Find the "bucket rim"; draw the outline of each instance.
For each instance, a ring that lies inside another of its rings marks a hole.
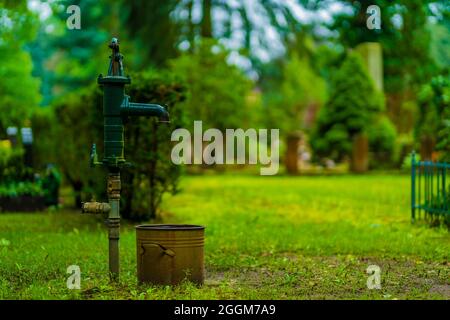
[[[184,224],[141,224],[143,225],[139,225],[135,226],[136,230],[153,230],[168,231],[189,230],[204,230],[205,228],[206,227],[200,225]]]

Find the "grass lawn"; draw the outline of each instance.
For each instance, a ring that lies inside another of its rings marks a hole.
[[[66,210],[34,214],[0,213],[0,299],[250,299],[422,299],[427,298],[450,299],[450,234],[445,228],[431,228],[423,224],[411,225],[409,205],[410,197],[409,177],[384,175],[317,177],[272,177],[219,175],[185,177],[182,182],[183,192],[174,197],[167,197],[164,203],[162,222],[167,223],[190,223],[206,225],[206,284],[200,289],[187,282],[175,287],[136,286],[135,235],[133,225],[123,225],[121,237],[121,283],[116,285],[109,284],[107,273],[107,234],[101,218],[83,215]],[[81,290],[68,290],[66,286],[66,270],[69,265],[79,265],[82,273]],[[381,290],[368,290],[366,283],[368,275],[365,270],[371,263],[381,267]]]

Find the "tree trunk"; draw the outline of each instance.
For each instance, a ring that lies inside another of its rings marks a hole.
[[[211,17],[212,11],[212,0],[203,0],[202,5],[202,15],[203,13],[201,24],[201,36],[207,38],[212,38],[212,21]]]
[[[368,159],[369,154],[368,139],[365,134],[357,134],[353,140],[352,156],[351,163],[351,171],[355,173],[365,173],[368,169]]]
[[[188,4],[187,6],[188,10],[188,39],[190,46],[188,51],[192,53],[194,48],[195,32],[194,24],[192,21],[193,1],[194,0],[191,0]]]
[[[287,138],[287,145],[285,163],[287,172],[292,175],[295,175],[299,173],[299,149],[301,140],[301,136],[298,134],[290,134]]]
[[[434,138],[429,136],[422,136],[420,140],[420,155],[421,161],[432,161],[433,159],[433,154],[435,147],[436,142]]]

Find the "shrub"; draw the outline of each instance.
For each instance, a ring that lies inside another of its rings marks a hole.
[[[397,156],[396,142],[397,132],[395,127],[391,121],[385,115],[377,120],[374,124],[368,127],[367,134],[368,132],[369,145],[372,155],[372,160],[371,166],[375,168],[381,168],[392,167],[395,163]]]
[[[327,90],[325,81],[314,70],[308,58],[302,57],[295,53],[291,53],[288,59],[281,69],[282,75],[278,82],[274,83],[264,94],[265,108],[263,112],[264,122],[269,128],[279,128],[287,134],[303,129],[309,129],[307,125],[309,125],[305,119],[305,112],[309,108],[318,109],[323,103],[326,97]]]
[[[50,109],[36,114],[33,119],[33,128],[36,132],[36,158],[40,166],[54,162],[63,174],[64,182],[69,184],[75,192],[75,206],[80,207],[82,201],[89,201],[94,194],[97,198],[105,197],[105,173],[101,170],[93,170],[89,165],[90,147],[95,141],[102,150],[103,122],[101,100],[101,93],[97,85],[93,85],[85,89],[68,94],[54,103]]]
[[[441,118],[439,123],[438,136],[438,142],[436,148],[440,153],[440,161],[450,162],[450,89],[449,82],[447,81],[441,84],[444,86],[443,93],[440,98],[440,104],[442,104],[442,109]]]
[[[419,95],[419,116],[416,123],[415,134],[416,138],[420,139],[424,138],[428,138],[433,142],[432,149],[440,151],[442,160],[446,161],[450,161],[450,143],[449,139],[450,133],[450,110],[450,88],[448,75],[440,75],[433,78],[428,84],[423,87]]]
[[[2,184],[8,184],[20,181],[33,180],[33,171],[31,168],[27,168],[24,164],[23,156],[25,151],[19,146],[12,148],[7,140],[0,143],[0,180]]]
[[[39,183],[28,181],[21,182],[15,182],[7,184],[0,184],[0,197],[17,197],[26,195],[31,196],[40,196],[44,195],[44,191]]]
[[[24,195],[28,195],[32,196],[43,195],[43,190],[41,184],[33,181],[33,170],[24,166],[23,155],[23,149],[19,147],[12,148],[8,140],[4,140],[0,142],[0,197],[16,197]]]
[[[125,129],[125,154],[128,161],[132,162],[132,167],[123,170],[122,179],[122,213],[123,217],[134,220],[144,220],[156,217],[164,194],[168,192],[173,194],[178,191],[178,182],[183,168],[173,164],[170,157],[172,145],[171,140],[171,133],[174,129],[187,126],[184,106],[180,103],[185,99],[185,87],[172,74],[165,72],[148,71],[137,74],[132,74],[132,82],[127,91],[133,102],[165,104],[170,114],[170,123],[161,124],[154,118],[131,118]]]
[[[412,166],[412,157],[411,153],[409,153],[402,159],[401,169],[406,170],[411,170]],[[421,161],[420,154],[415,154],[415,161],[417,162]]]
[[[245,99],[250,92],[252,83],[239,68],[228,63],[227,60],[230,52],[222,45],[216,41],[211,39],[202,39],[195,47],[193,52],[186,53],[171,61],[171,68],[174,73],[182,79],[187,86],[187,95],[185,103],[187,116],[189,120],[189,125],[192,126],[194,120],[203,120],[203,128],[217,128],[224,131],[227,128],[238,128],[247,127],[250,113]]]

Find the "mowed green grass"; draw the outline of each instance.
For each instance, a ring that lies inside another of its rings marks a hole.
[[[121,280],[119,284],[110,284],[108,279],[107,234],[101,218],[65,211],[30,214],[0,214],[0,299],[345,299],[450,299],[450,237],[447,228],[431,228],[423,224],[411,225],[410,220],[410,185],[408,176],[371,175],[367,176],[273,177],[218,175],[186,177],[182,179],[182,192],[174,197],[166,196],[163,207],[162,222],[200,224],[206,226],[205,260],[206,266],[206,284],[199,288],[187,282],[175,287],[138,286],[136,281],[135,234],[132,223],[121,227]],[[81,290],[69,290],[66,286],[66,268],[71,265],[79,265],[82,273]],[[381,268],[381,290],[367,289],[367,267],[374,264]]]

